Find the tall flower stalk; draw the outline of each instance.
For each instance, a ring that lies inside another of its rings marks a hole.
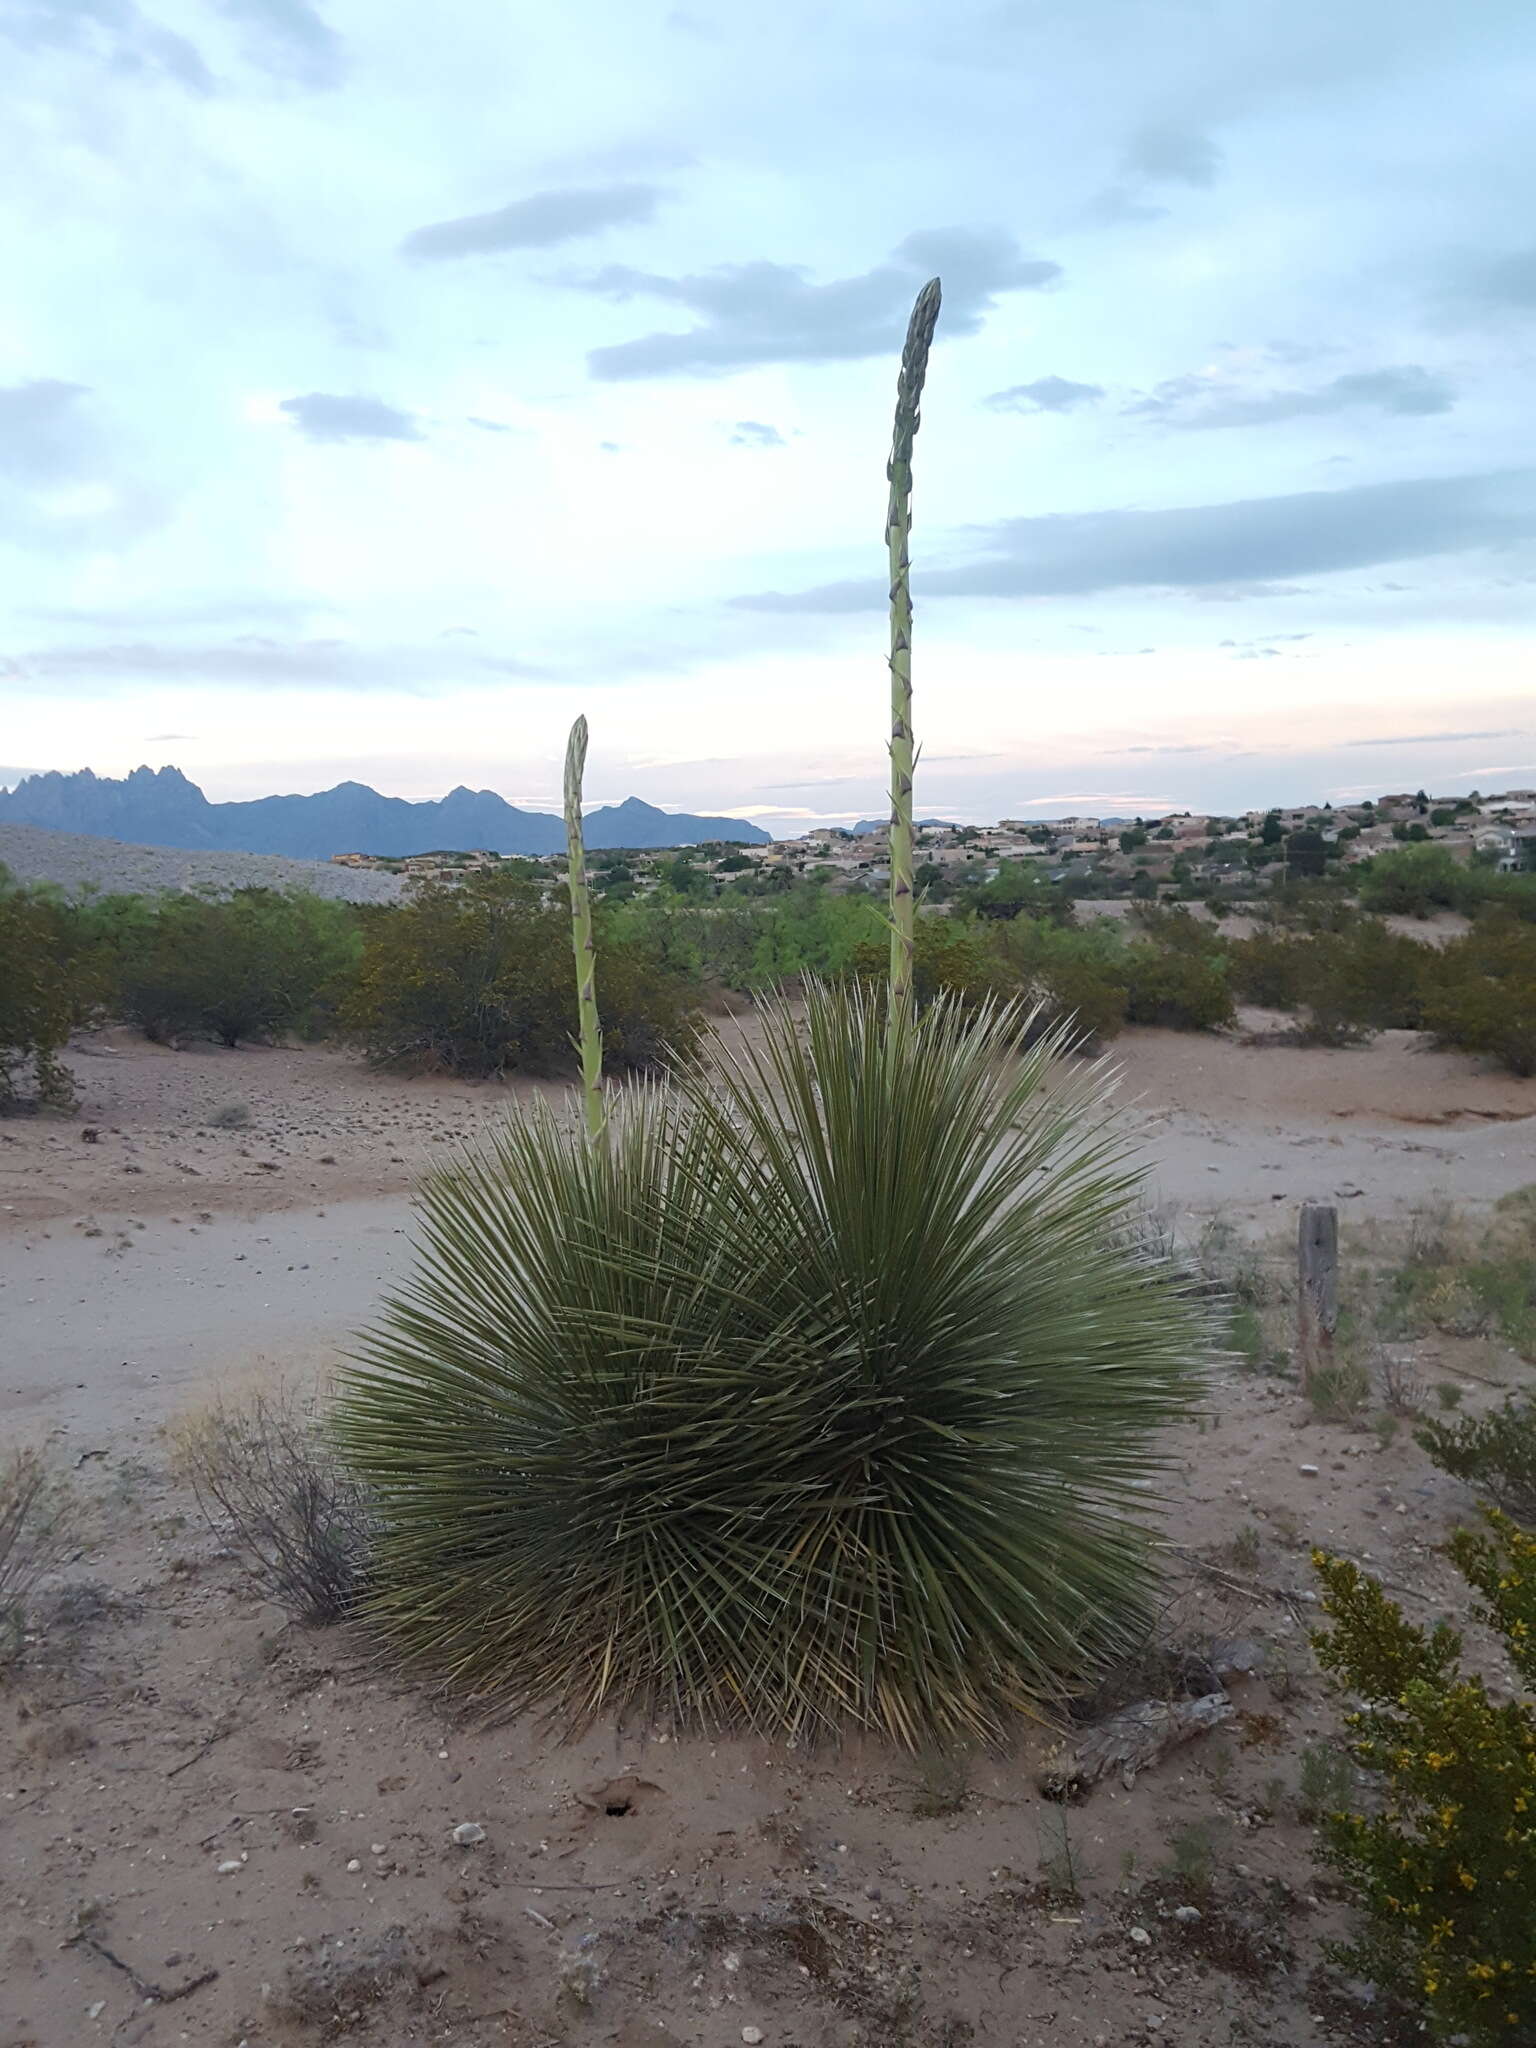
[[[568,881],[578,998],[578,1044],[585,1125],[589,1138],[595,1142],[603,1133],[605,1117],[601,1080],[602,1058],[601,1031],[595,992],[595,945],[593,936],[590,891],[587,881],[582,814],[582,786],[589,731],[584,716],[578,716],[570,731],[565,761],[564,802],[568,860]]]
[[[890,486],[886,535],[890,560],[891,816],[889,839],[891,949],[889,1014],[893,1027],[914,1014],[915,905],[913,795],[915,756],[912,717],[911,633],[912,627],[909,551],[913,444],[920,421],[920,402],[941,299],[940,279],[933,278],[920,290],[911,314],[899,372],[892,447],[887,470]]]

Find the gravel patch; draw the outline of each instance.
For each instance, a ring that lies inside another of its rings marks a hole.
[[[106,893],[153,893],[165,890],[207,890],[223,894],[247,887],[308,890],[320,896],[361,903],[397,901],[403,892],[403,877],[343,868],[324,862],[222,850],[199,851],[145,846],[18,823],[0,824],[0,861],[18,880],[51,882],[72,890],[91,885]]]

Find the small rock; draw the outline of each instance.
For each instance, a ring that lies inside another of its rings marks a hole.
[[[360,1859],[356,1858],[351,1858],[346,1865],[346,1869],[348,1873],[355,1873],[360,1871],[362,1867]]]
[[[1199,1922],[1203,1917],[1199,1908],[1188,1904],[1178,1906],[1174,1911],[1173,1918],[1178,1922],[1188,1924]]]
[[[455,1826],[452,1831],[452,1839],[455,1844],[462,1847],[474,1846],[483,1843],[486,1839],[485,1829],[479,1824],[466,1821]]]
[[[93,2021],[97,2020],[105,2010],[106,2000],[97,2000],[87,2008],[87,2018]]]
[[[386,1844],[382,1843],[375,1843],[370,1845],[370,1853],[376,1856],[384,1855],[386,1848]]]
[[[749,2048],[753,2048],[753,2044],[761,2044],[764,2039],[763,2030],[753,2025],[745,2025],[741,2030],[741,2039]]]
[[[1301,1476],[1318,1476],[1320,1469],[1316,1464],[1308,1463],[1301,1463],[1298,1468]]]
[[[230,1859],[221,1862],[217,1865],[216,1874],[231,1874],[238,1873],[243,1867],[239,1859]]]
[[[1139,1946],[1150,1945],[1152,1937],[1148,1930],[1139,1926],[1133,1926],[1129,1931],[1131,1941]]]

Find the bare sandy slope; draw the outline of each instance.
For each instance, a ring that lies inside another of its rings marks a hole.
[[[1114,1780],[1066,1809],[1042,1799],[1036,1781],[1055,1739],[1026,1731],[1014,1756],[978,1758],[951,1780],[870,1742],[812,1756],[780,1744],[602,1728],[564,1744],[529,1722],[486,1731],[425,1690],[380,1674],[345,1631],[296,1628],[253,1593],[151,1451],[89,1463],[73,1594],[42,1614],[25,1663],[1,1693],[0,2036],[8,2048],[77,2048],[81,2042],[315,2044],[648,2048],[1047,2048],[1382,2043],[1372,2017],[1312,1974],[1342,1909],[1319,1883],[1295,1800],[1301,1752],[1329,1728],[1332,1709],[1307,1669],[1308,1537],[1328,1536],[1415,1585],[1416,1613],[1448,1596],[1443,1566],[1426,1550],[1466,1502],[1401,1445],[1389,1451],[1297,1420],[1261,1382],[1219,1388],[1221,1426],[1179,1444],[1174,1517],[1184,1551],[1218,1561],[1239,1528],[1258,1532],[1242,1573],[1195,1567],[1163,1628],[1260,1644],[1267,1671],[1232,1683],[1233,1720],[1126,1787]],[[485,1840],[457,1847],[452,1830],[469,1821]],[[95,1947],[70,1942],[84,1908]],[[145,1983],[178,2002],[145,2004]]]
[[[221,894],[244,888],[301,889],[327,897],[362,903],[397,901],[404,891],[404,878],[383,872],[350,869],[329,862],[225,850],[195,850],[161,847],[13,822],[0,822],[0,863],[19,880],[51,883],[70,890],[89,888],[111,893],[152,894],[162,890],[207,890]]]
[[[117,1030],[81,1039],[70,1055],[83,1100],[79,1117],[15,1119],[0,1125],[0,1223],[180,1215],[191,1223],[200,1211],[247,1216],[406,1192],[423,1170],[533,1097],[565,1103],[563,1085],[475,1083],[384,1076],[333,1048],[199,1047],[173,1051]],[[1160,1198],[1184,1208],[1222,1203],[1230,1213],[1257,1213],[1271,1198],[1359,1188],[1374,1203],[1398,1204],[1436,1188],[1464,1196],[1494,1195],[1533,1177],[1536,1088],[1463,1056],[1430,1051],[1413,1033],[1386,1033],[1365,1047],[1339,1051],[1243,1043],[1241,1037],[1131,1029],[1115,1042],[1110,1055],[1129,1128],[1146,1140]],[[752,1031],[749,1018],[720,1020],[724,1035]],[[1283,1021],[1253,1011],[1242,1020],[1247,1030]],[[249,1119],[229,1129],[218,1121],[229,1114]]]

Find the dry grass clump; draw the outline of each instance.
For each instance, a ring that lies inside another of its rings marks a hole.
[[[58,1562],[64,1548],[65,1488],[34,1449],[23,1447],[12,1451],[0,1463],[0,1668],[16,1659],[23,1648],[29,1602],[43,1576]]]
[[[313,1412],[288,1391],[274,1394],[258,1393],[240,1405],[219,1405],[183,1422],[174,1438],[175,1460],[211,1526],[234,1543],[270,1595],[299,1619],[319,1624],[341,1618],[359,1592],[369,1534],[369,1519],[364,1491],[334,1456]]]
[[[1489,1336],[1510,1346],[1526,1360],[1536,1361],[1536,1189],[1525,1187],[1502,1198],[1486,1214],[1460,1215],[1442,1203],[1419,1212],[1411,1221],[1397,1258],[1382,1270],[1375,1318],[1382,1337],[1413,1339],[1433,1332],[1454,1337]]]

